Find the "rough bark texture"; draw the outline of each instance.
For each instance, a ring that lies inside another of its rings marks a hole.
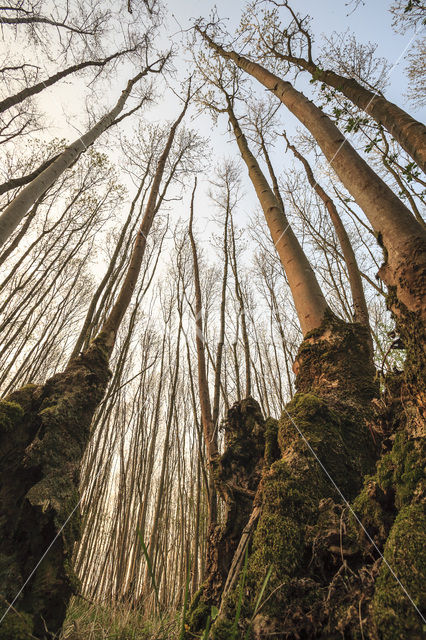
[[[79,590],[79,584],[71,565],[73,548],[80,535],[79,488],[81,460],[88,442],[92,417],[103,396],[109,380],[108,357],[101,333],[84,354],[71,361],[64,371],[54,376],[43,385],[28,385],[15,392],[0,402],[0,454],[1,458],[0,491],[0,618],[12,604],[0,627],[0,640],[26,638],[30,632],[37,638],[52,638],[60,631],[70,596]]]
[[[391,310],[395,323],[396,329],[407,352],[407,357],[404,366],[404,371],[406,382],[411,390],[411,395],[426,421],[426,331],[425,327],[426,319],[426,305],[425,298],[417,297],[418,304],[414,306],[407,304],[414,299],[417,292],[426,291],[426,256],[423,243],[420,239],[407,245],[405,258],[400,264],[396,265],[392,254],[383,243],[383,239],[379,236],[379,242],[383,245],[385,261],[379,272],[380,277],[388,283],[387,307]],[[409,297],[404,296],[402,292],[408,292]]]
[[[209,546],[210,551],[206,565],[206,580],[195,596],[191,605],[188,618],[190,633],[203,632],[212,605],[219,606],[222,593],[234,555],[244,528],[250,517],[254,498],[260,479],[264,461],[265,441],[265,422],[258,404],[253,398],[249,397],[236,403],[229,409],[227,419],[224,424],[225,438],[225,451],[218,461],[215,471],[217,486],[221,488],[221,494],[225,507],[223,522],[213,530]]]
[[[249,627],[251,638],[265,638],[272,634],[277,638],[342,638],[337,628],[338,611],[328,611],[335,599],[328,599],[329,592],[340,579],[342,560],[351,557],[355,549],[341,540],[340,521],[347,504],[319,463],[317,456],[346,499],[351,501],[361,488],[364,475],[373,472],[377,449],[367,424],[372,418],[373,406],[371,402],[377,391],[365,327],[358,324],[346,324],[328,313],[322,327],[306,336],[296,359],[297,393],[284,411],[279,422],[277,441],[281,457],[264,470],[261,487],[262,495],[260,516],[251,544],[239,636],[243,637]],[[219,617],[213,628],[212,637],[216,640],[228,638],[234,621],[238,589],[233,589],[223,606],[225,615]],[[253,619],[254,607],[269,566],[272,566],[272,574],[263,598],[265,602]]]

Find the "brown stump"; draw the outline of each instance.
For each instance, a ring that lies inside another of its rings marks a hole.
[[[225,439],[225,450],[215,467],[215,479],[219,494],[224,502],[224,516],[222,524],[216,527],[211,536],[210,553],[206,565],[206,580],[194,598],[189,611],[188,620],[191,633],[203,631],[212,605],[218,607],[234,554],[240,540],[242,532],[250,517],[254,498],[260,480],[264,460],[265,440],[265,422],[258,404],[253,398],[249,397],[236,403],[230,408],[224,425]]]

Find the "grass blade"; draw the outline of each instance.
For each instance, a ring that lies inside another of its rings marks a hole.
[[[235,617],[232,629],[232,637],[231,635],[232,640],[236,640],[238,628],[239,618],[240,620],[242,602],[244,593],[244,589],[247,572],[248,562],[248,545],[247,545],[245,553],[244,565],[241,580],[239,597],[237,605]]]
[[[191,570],[190,561],[188,565],[185,587],[184,602],[182,612],[181,628],[179,638],[179,640],[184,640],[185,636],[185,621],[188,604],[189,596],[190,568]]]
[[[257,598],[253,614],[248,628],[245,635],[245,640],[248,640],[249,636],[250,629],[257,613],[260,607],[262,598],[264,594],[266,587],[270,579],[272,571],[272,564],[268,569],[267,573],[263,582],[258,598]]]
[[[137,532],[147,564],[148,571],[154,591],[155,595],[156,603],[160,613],[160,606],[158,588],[156,583],[154,574],[153,573],[152,566],[148,551],[144,541],[141,533],[138,528]]]

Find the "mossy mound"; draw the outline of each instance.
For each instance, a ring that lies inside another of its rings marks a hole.
[[[284,410],[278,425],[270,424],[270,444],[266,451],[275,451],[268,458],[272,463],[263,475],[261,486],[261,511],[250,549],[240,627],[240,638],[250,629],[251,637],[258,639],[273,636],[277,638],[341,638],[354,615],[347,616],[346,606],[347,582],[351,579],[345,563],[351,558],[359,559],[361,555],[355,541],[348,539],[341,545],[341,527],[350,501],[360,492],[364,475],[373,472],[378,453],[368,424],[373,417],[372,399],[378,390],[365,328],[357,324],[347,325],[328,313],[322,327],[308,335],[300,347],[296,363],[296,385],[298,392]],[[221,625],[232,624],[238,600],[238,588],[234,589],[222,606]],[[264,593],[261,614],[254,610],[269,567],[273,569]],[[329,589],[334,589],[336,606],[331,607],[328,599]],[[276,454],[276,443],[279,447],[279,460],[274,459]]]
[[[343,498],[330,480],[330,476],[348,500],[354,498],[361,485],[363,473],[366,467],[371,471],[374,460],[371,439],[365,424],[351,422],[347,414],[340,414],[337,410],[331,409],[327,401],[313,394],[296,394],[283,413],[279,425],[278,439],[282,453],[281,460],[273,464],[263,479],[263,500],[262,513],[254,537],[249,566],[249,583],[254,586],[261,583],[267,567],[272,566],[273,570],[270,587],[274,589],[281,585],[277,593],[266,606],[264,613],[282,618],[288,610],[291,599],[289,589],[294,590],[294,579],[301,575],[316,580],[315,571],[312,575],[308,567],[312,560],[312,539],[318,536],[318,530],[326,531],[327,553],[336,542],[330,534],[330,523],[324,516],[324,498],[341,504]],[[312,607],[312,593],[319,594],[320,580],[314,587],[314,583],[306,583],[305,600]],[[354,432],[358,432],[356,450],[353,442]]]
[[[63,372],[55,375],[43,385],[29,385],[11,394],[0,403],[0,413],[3,427],[0,431],[0,450],[3,462],[1,474],[0,503],[0,601],[11,601],[37,565],[37,569],[15,604],[19,616],[30,616],[34,622],[33,635],[42,638],[46,636],[45,626],[53,635],[60,630],[71,594],[79,588],[78,580],[71,567],[71,558],[75,542],[80,538],[79,488],[81,460],[88,442],[92,417],[103,396],[110,377],[107,357],[101,338],[95,339],[86,352],[71,362]],[[5,607],[0,604],[0,616]]]
[[[372,606],[372,619],[381,640],[405,639],[420,640],[425,637],[426,630],[421,620],[420,611],[424,617],[426,613],[426,516],[424,504],[411,504],[402,508],[399,512],[386,543],[384,553],[385,562],[383,562],[377,581]]]
[[[23,612],[17,613],[12,610],[10,610],[0,625],[0,640],[29,640],[34,637],[33,635],[34,625],[32,616]]]
[[[206,625],[209,614],[210,616],[211,605],[207,604],[204,597],[204,587],[201,587],[195,594],[192,599],[187,615],[187,624],[189,629],[193,630],[202,631]]]

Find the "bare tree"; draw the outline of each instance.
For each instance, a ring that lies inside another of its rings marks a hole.
[[[330,119],[317,107],[290,84],[260,65],[233,51],[228,51],[213,41],[207,33],[197,26],[198,31],[216,53],[225,59],[233,61],[237,66],[251,75],[278,97],[301,122],[307,127],[318,143],[326,157],[345,186],[365,213],[387,251],[387,261],[380,273],[381,277],[388,286],[396,287],[397,298],[407,309],[424,317],[422,275],[419,280],[419,271],[424,271],[424,247],[426,240],[425,232],[406,207],[375,173],[353,148]],[[413,250],[417,257],[415,265],[412,260]]]
[[[165,165],[178,127],[185,115],[190,97],[189,91],[182,111],[171,127],[167,141],[159,160],[140,228],[136,236],[126,274],[114,303],[96,336],[84,352],[68,364],[66,368],[42,385],[27,386],[12,393],[0,405],[7,421],[16,421],[15,438],[13,442],[4,431],[1,446],[9,461],[3,470],[1,495],[2,513],[2,552],[13,570],[3,588],[8,601],[15,599],[4,611],[3,615],[16,615],[9,610],[24,590],[28,608],[26,613],[34,623],[33,635],[43,638],[46,626],[54,634],[60,630],[70,596],[75,588],[75,575],[71,567],[72,554],[75,541],[79,538],[79,495],[78,490],[81,462],[89,437],[92,418],[103,397],[111,375],[108,366],[119,328],[136,286],[146,245],[147,236],[152,226]],[[36,529],[49,532],[50,546],[58,541],[52,553],[46,554],[44,534],[35,537]],[[37,607],[33,606],[31,598],[32,588],[37,590]],[[15,534],[19,535],[21,542],[18,556],[16,550]],[[29,565],[33,567],[29,583],[26,569]],[[38,570],[40,557],[46,558],[45,564]],[[39,423],[43,422],[43,435],[39,431]],[[37,478],[33,474],[34,467],[38,469]],[[18,481],[20,489],[18,497],[16,489]],[[52,606],[52,591],[54,595],[55,606]],[[10,517],[14,523],[13,528],[9,523]],[[49,575],[49,580],[39,577]],[[10,489],[13,484],[15,488],[11,494]]]
[[[105,131],[110,127],[121,120],[123,116],[119,117],[120,112],[122,111],[134,85],[143,77],[152,72],[160,73],[167,59],[163,58],[147,67],[128,82],[114,108],[104,116],[88,131],[70,145],[55,159],[29,184],[20,192],[1,214],[0,219],[0,245],[2,245],[16,228],[28,210],[57,179],[65,170],[69,168],[88,147]],[[131,109],[125,116],[133,113],[135,109]],[[144,97],[138,107],[145,101],[146,97]]]

